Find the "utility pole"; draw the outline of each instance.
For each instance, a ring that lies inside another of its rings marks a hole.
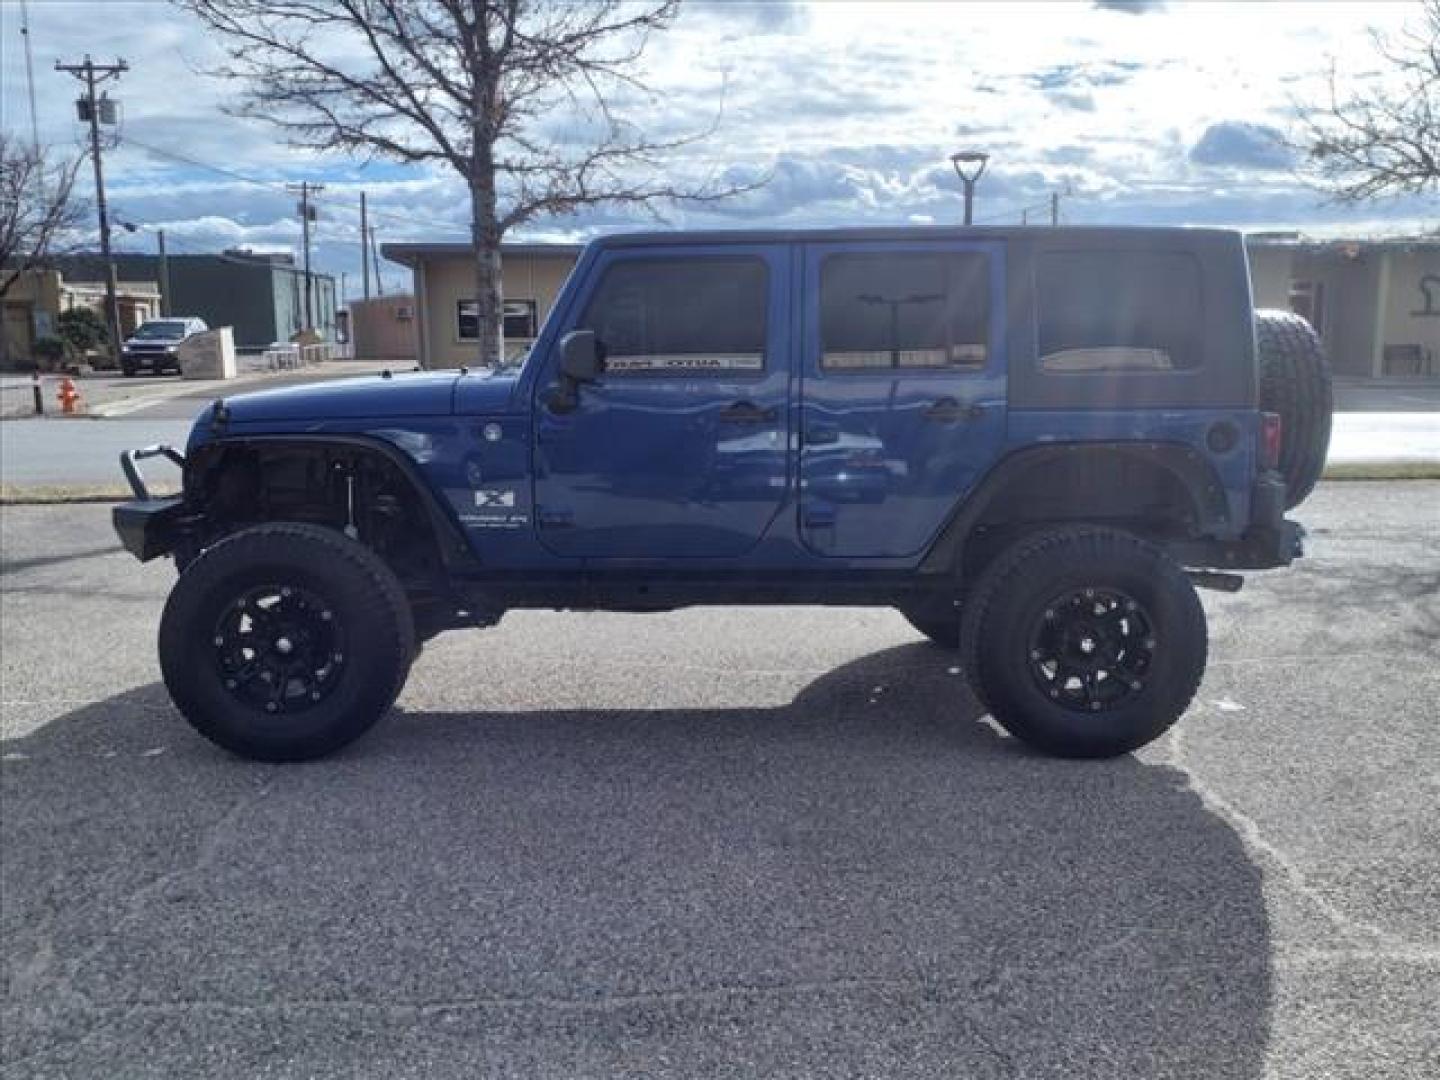
[[[111,237],[105,195],[99,126],[101,119],[101,105],[96,96],[96,87],[128,70],[128,66],[122,58],[112,65],[96,65],[87,53],[82,63],[67,65],[56,61],[55,70],[72,74],[85,85],[85,96],[78,102],[81,121],[88,120],[90,127],[91,154],[93,162],[102,259],[105,265],[106,315],[111,356],[118,359],[121,336],[117,294],[117,275],[111,252]],[[113,103],[106,99],[105,105],[111,112],[113,124]]]
[[[370,264],[367,250],[370,234],[368,226],[368,219],[366,194],[363,190],[360,194],[360,221],[362,240],[362,255],[363,299],[367,302],[370,298]]]
[[[26,0],[20,2],[21,34],[24,40],[24,48],[32,138],[32,143],[37,153],[40,147],[34,78],[33,59],[28,19],[28,5]]]
[[[1059,190],[1051,193],[1050,204],[1051,227],[1059,225],[1059,207],[1060,195]]]
[[[299,193],[301,198],[298,207],[302,222],[303,251],[304,295],[305,329],[313,331],[313,286],[311,270],[311,223],[316,215],[310,201],[311,196],[324,190],[324,185],[305,182],[298,184],[287,184],[287,190]]]
[[[171,313],[169,271],[164,229],[159,229],[157,233],[159,269],[159,276],[161,315],[168,317]]]
[[[377,295],[384,296],[383,283],[381,277],[378,259],[378,249],[375,238],[376,234],[376,228],[372,226],[370,230],[370,252],[373,263],[374,273],[376,281]]]

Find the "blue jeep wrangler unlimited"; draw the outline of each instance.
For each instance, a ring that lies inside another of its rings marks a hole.
[[[973,230],[700,233],[609,237],[587,247],[530,354],[516,370],[411,372],[219,399],[198,417],[184,452],[152,447],[122,460],[138,498],[113,512],[123,543],[142,560],[173,553],[180,571],[158,633],[163,678],[178,708],[201,733],[239,754],[271,760],[320,757],[362,735],[395,701],[422,641],[447,628],[494,625],[510,608],[657,611],[698,604],[893,605],[936,643],[958,649],[975,693],[1012,734],[1053,754],[1119,755],[1155,739],[1187,708],[1203,674],[1208,639],[1195,585],[1239,587],[1235,570],[1281,567],[1300,554],[1300,528],[1283,517],[1314,486],[1329,440],[1330,380],[1315,334],[1294,315],[1253,312],[1242,238],[1235,232],[1141,229]],[[148,499],[134,460],[161,452],[183,466],[183,495]]]

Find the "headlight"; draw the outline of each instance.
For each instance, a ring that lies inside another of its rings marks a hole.
[[[175,355],[178,351],[178,346],[170,345],[172,346],[167,346],[165,350],[168,355]]]

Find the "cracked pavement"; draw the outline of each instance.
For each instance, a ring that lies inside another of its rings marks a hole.
[[[657,616],[520,613],[493,630],[450,634],[428,645],[394,714],[363,741],[328,762],[276,767],[235,760],[189,732],[159,687],[153,635],[172,567],[138,564],[115,548],[105,507],[4,507],[0,577],[0,1077],[946,1076],[951,1077],[1431,1077],[1440,1072],[1434,1002],[1440,999],[1440,669],[1440,484],[1325,484],[1296,516],[1312,528],[1311,556],[1294,571],[1253,576],[1239,596],[1209,596],[1213,661],[1195,704],[1173,733],[1136,756],[1102,764],[1047,761],[1001,737],[962,688],[953,656],[920,641],[897,614],[863,609],[702,609]]]

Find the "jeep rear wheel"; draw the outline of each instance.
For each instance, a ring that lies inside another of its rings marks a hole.
[[[1286,483],[1286,506],[1291,509],[1310,495],[1323,469],[1329,446],[1333,404],[1333,393],[1330,369],[1317,333],[1304,318],[1286,311],[1262,310],[1255,313],[1260,374],[1260,408],[1280,415],[1282,422],[1280,469]]]
[[[332,530],[299,523],[271,523],[235,532],[204,551],[183,571],[166,604],[158,637],[163,678],[174,702],[192,726],[212,741],[242,756],[269,761],[307,760],[328,754],[361,736],[387,711],[405,682],[414,648],[414,629],[405,593],[390,569],[369,549]]]
[[[1130,534],[1094,526],[1040,533],[1015,544],[989,567],[977,585],[961,626],[966,671],[976,694],[1009,733],[1043,751],[1065,757],[1111,757],[1150,743],[1172,725],[1187,708],[1203,676],[1207,650],[1205,617],[1193,587],[1183,572],[1156,547]]]

